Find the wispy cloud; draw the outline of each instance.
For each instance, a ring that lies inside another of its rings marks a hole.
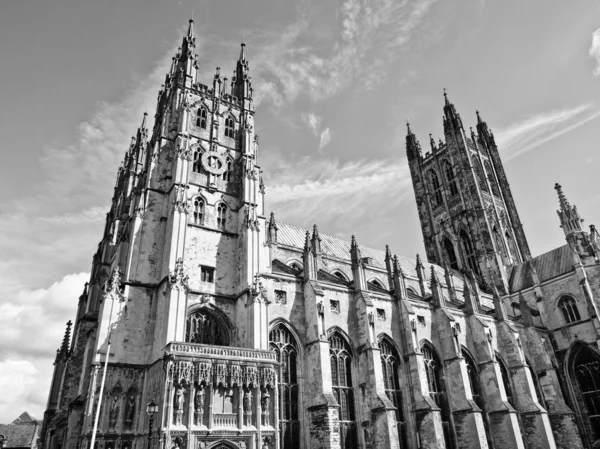
[[[592,37],[592,42],[591,46],[589,50],[589,55],[596,61],[596,66],[593,72],[595,76],[600,76],[600,28],[593,32]]]
[[[311,113],[302,114],[302,119],[303,121],[314,136],[318,136],[320,131],[321,123],[321,118],[314,113],[310,112]]]
[[[321,153],[325,146],[326,146],[330,143],[332,138],[332,134],[330,130],[330,128],[326,128],[321,132],[320,137],[319,146],[319,150]]]
[[[552,111],[531,116],[512,124],[496,133],[496,140],[505,160],[509,160],[534,149],[552,140],[577,128],[600,116],[600,109],[589,103],[575,107],[561,110]]]

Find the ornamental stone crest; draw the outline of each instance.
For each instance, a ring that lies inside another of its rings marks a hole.
[[[175,187],[175,198],[173,202],[173,212],[185,213],[185,214],[189,213],[190,205],[189,200],[187,197],[187,190],[189,187],[188,185],[176,184]]]
[[[117,300],[121,302],[125,300],[121,286],[120,271],[117,267],[113,272],[112,278],[106,282],[104,289],[105,289],[104,299],[113,300]]]
[[[188,287],[189,276],[185,272],[182,258],[178,258],[176,262],[174,270],[169,274],[168,279],[168,284],[171,289],[182,291],[187,291]]]

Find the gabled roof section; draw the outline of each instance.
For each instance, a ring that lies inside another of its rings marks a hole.
[[[537,272],[540,283],[544,282],[567,273],[573,270],[573,258],[568,244],[566,244],[536,257],[530,261]],[[535,285],[527,261],[513,267],[509,274],[509,288],[511,293],[517,292]]]
[[[321,243],[321,249],[324,256],[340,259],[350,263],[350,249],[351,245],[349,240],[320,233]],[[307,229],[281,222],[277,222],[278,228],[277,240],[279,245],[280,244],[295,248],[301,251],[303,250]],[[385,251],[360,244],[361,257],[372,259],[371,266],[386,270],[385,259]],[[400,266],[405,274],[414,278],[417,278],[416,265],[416,260],[412,258],[398,255],[398,259]],[[454,283],[455,287],[461,289],[463,284],[462,277],[453,272]],[[444,277],[444,268],[435,265],[435,270],[439,277],[443,283]],[[430,281],[431,264],[424,263],[427,280]]]
[[[38,421],[33,417],[26,411],[25,411],[16,419],[11,423],[13,424],[34,423]]]

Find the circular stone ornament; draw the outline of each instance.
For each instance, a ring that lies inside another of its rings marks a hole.
[[[206,171],[214,175],[220,175],[224,173],[226,169],[226,165],[223,156],[213,151],[209,151],[204,153],[201,157],[201,161],[203,166]]]

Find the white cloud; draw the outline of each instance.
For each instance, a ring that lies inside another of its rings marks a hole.
[[[14,421],[23,411],[29,411],[35,418],[40,419],[43,417],[43,408],[40,407],[40,400],[43,396],[47,398],[50,380],[43,376],[40,378],[38,370],[33,363],[25,360],[0,360],[0,390],[2,393],[2,399],[0,402],[0,422],[7,423]]]
[[[589,52],[590,57],[595,58],[596,66],[594,70],[594,76],[600,76],[600,28],[593,32],[592,37],[592,43]]]
[[[318,136],[321,124],[321,118],[315,114],[311,112],[311,113],[302,114],[301,118],[313,135]]]
[[[325,128],[321,133],[320,135],[319,148],[320,153],[324,148],[326,146],[330,143],[332,137],[331,134],[330,128]]]
[[[562,110],[552,111],[531,116],[512,124],[496,133],[496,142],[503,153],[505,160],[509,160],[534,149],[547,142],[573,130],[600,116],[600,110],[589,103],[572,108]]]

